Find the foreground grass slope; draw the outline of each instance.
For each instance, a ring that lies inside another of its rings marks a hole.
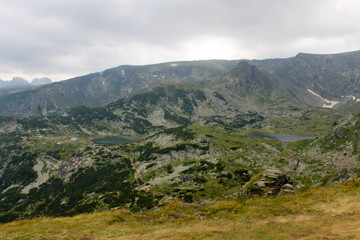
[[[7,239],[125,239],[129,240],[134,239],[360,239],[360,179],[355,179],[343,185],[321,188],[289,196],[283,196],[271,198],[239,198],[230,200],[199,204],[187,204],[180,202],[173,202],[157,209],[140,213],[132,213],[125,209],[119,209],[90,214],[84,214],[73,217],[51,218],[41,217],[30,220],[24,220],[0,225],[0,239]]]

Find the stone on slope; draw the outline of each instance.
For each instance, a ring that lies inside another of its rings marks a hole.
[[[241,193],[260,195],[267,196],[272,196],[280,194],[290,194],[295,193],[294,187],[289,183],[290,178],[286,174],[279,170],[273,170],[269,169],[262,172],[251,178],[249,182],[245,184],[241,191]]]

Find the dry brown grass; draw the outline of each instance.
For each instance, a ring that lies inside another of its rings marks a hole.
[[[83,214],[75,217],[53,218],[39,218],[31,220],[24,220],[0,225],[0,239],[60,239],[80,239],[84,240],[113,239],[135,240],[152,239],[158,240],[163,239],[242,239],[360,239],[360,188],[354,184],[349,184],[318,189],[293,196],[264,199],[256,198],[243,201],[221,201],[205,206],[188,205],[176,202],[155,211],[133,214],[126,210],[117,210],[91,214]]]

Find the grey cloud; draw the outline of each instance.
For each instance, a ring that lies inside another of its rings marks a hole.
[[[121,64],[142,64],[155,62],[207,57],[216,58],[230,57],[235,58],[246,58],[283,57],[293,55],[300,51],[329,52],[347,51],[360,49],[360,33],[358,28],[360,4],[347,0],[251,0],[184,0],[180,1],[168,0],[108,0],[104,1],[86,0],[35,0],[31,1],[21,0],[3,0],[0,15],[0,78],[5,79],[1,74],[10,72],[28,74],[76,75],[100,70]],[[207,51],[206,43],[215,50],[213,55]],[[221,55],[222,47],[227,54]]]

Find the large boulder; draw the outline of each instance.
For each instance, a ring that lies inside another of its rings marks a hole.
[[[241,190],[241,194],[247,194],[267,196],[272,196],[282,194],[290,194],[295,193],[295,189],[293,187],[289,182],[290,178],[280,170],[274,170],[268,169],[258,174],[251,178],[249,182],[247,182]]]

